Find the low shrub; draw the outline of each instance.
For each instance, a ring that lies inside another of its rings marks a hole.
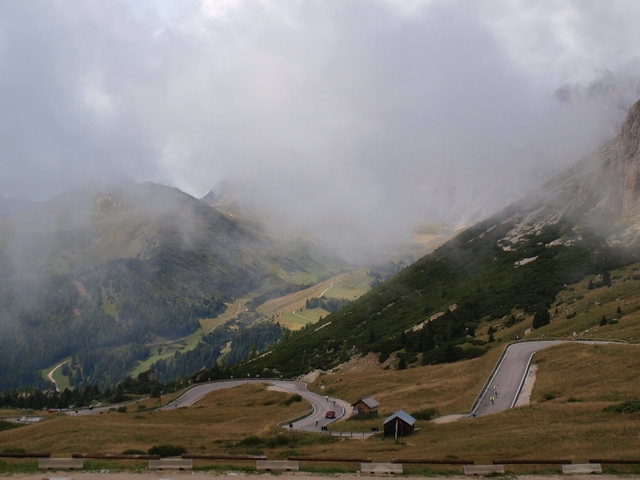
[[[433,408],[427,408],[411,413],[411,414],[415,419],[420,420],[429,421],[438,416],[439,415],[437,410]]]
[[[163,457],[179,456],[187,452],[186,448],[182,446],[173,445],[169,444],[163,444],[165,445],[154,446],[149,449],[147,453],[151,455],[159,455]]]
[[[3,453],[26,453],[25,449],[23,448],[13,447],[9,447],[4,449],[3,448]]]
[[[286,447],[293,448],[298,446],[320,444],[325,444],[338,442],[339,438],[329,435],[303,434],[299,432],[287,431],[289,432],[281,433],[264,437],[260,437],[253,435],[240,440],[236,445],[238,447],[249,447],[254,448],[258,447],[267,448],[273,448]]]
[[[620,404],[610,406],[603,409],[603,412],[608,413],[628,414],[633,413],[640,412],[640,400],[636,399],[624,402]]]
[[[298,394],[294,394],[288,398],[282,403],[287,406],[288,406],[295,402],[295,403],[300,402],[302,401],[302,397]]]
[[[12,429],[19,428],[24,425],[18,423],[8,422],[9,421],[0,420],[0,431],[10,430]]]
[[[259,437],[255,436],[250,436],[243,439],[238,442],[237,446],[258,446],[263,444],[264,440]]]
[[[359,421],[363,421],[371,419],[376,419],[379,417],[378,412],[365,413],[363,412],[352,416],[350,419],[351,420]]]
[[[127,455],[144,455],[145,453],[144,451],[137,449],[128,449],[124,451],[123,450],[122,454]]]

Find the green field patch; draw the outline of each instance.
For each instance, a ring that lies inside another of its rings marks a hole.
[[[283,326],[292,330],[298,330],[309,323],[315,323],[322,317],[326,317],[329,313],[320,308],[305,310],[290,313],[278,318],[278,322]]]
[[[116,303],[113,301],[109,300],[109,299],[103,292],[103,296],[102,309],[104,313],[111,316],[115,316],[116,314]]]
[[[367,275],[368,269],[362,269],[354,272],[342,273],[321,282],[311,287],[277,298],[268,301],[259,306],[256,311],[269,318],[273,316],[275,321],[280,321],[293,312],[303,309],[308,299],[324,296],[328,298],[333,298],[354,300],[370,290],[369,283],[372,279]]]
[[[59,391],[63,391],[66,389],[73,389],[69,382],[69,378],[62,374],[62,368],[61,364],[68,363],[72,360],[68,356],[68,358],[62,360],[49,367],[46,368],[41,371],[42,378],[50,383],[50,380],[48,376],[51,371],[54,370],[52,376],[54,380]]]
[[[370,284],[372,277],[368,275],[368,269],[361,269],[354,272],[346,274],[341,280],[341,281],[325,292],[325,296],[329,298],[335,298],[340,299],[345,298],[350,300],[354,300],[360,297],[366,293],[371,289]]]

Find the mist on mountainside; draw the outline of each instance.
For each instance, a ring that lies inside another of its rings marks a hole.
[[[613,8],[601,3],[570,2],[556,5],[484,1],[471,2],[425,1],[262,2],[234,1],[83,2],[74,0],[36,7],[24,2],[1,4],[4,68],[0,76],[4,132],[0,192],[43,201],[109,169],[121,172],[139,182],[149,181],[176,186],[198,198],[225,180],[242,194],[243,207],[261,209],[275,229],[296,227],[318,235],[353,258],[381,254],[391,245],[406,242],[415,227],[429,221],[466,226],[520,197],[613,135],[621,118],[590,93],[604,68],[633,76],[639,74],[635,21],[639,7],[630,1]],[[560,102],[554,92],[560,87],[578,85],[590,91]]]
[[[355,179],[340,178],[310,188],[306,181],[291,177],[283,191],[272,190],[273,184],[283,182],[249,175],[231,177],[214,187],[203,199],[217,208],[248,212],[264,221],[266,227],[281,231],[304,231],[319,235],[342,254],[355,261],[372,261],[412,248],[412,234],[431,228],[445,235],[477,223],[540,187],[544,182],[590,153],[601,144],[617,135],[630,107],[640,96],[640,77],[606,71],[589,83],[568,85],[549,91],[541,105],[515,104],[522,112],[513,112],[514,126],[499,133],[497,124],[483,139],[476,135],[475,142],[464,134],[471,125],[451,125],[451,131],[423,150],[423,162],[416,162],[408,172],[402,159],[388,152],[387,162],[382,158],[383,152],[374,152],[378,165],[387,164],[384,178],[378,178],[379,192],[362,192],[375,172],[365,173],[363,183],[353,189],[341,187]],[[399,142],[394,148],[401,151],[406,147]],[[479,116],[472,120],[481,124],[484,120]]]
[[[275,287],[296,289],[298,285],[334,275],[345,263],[320,243],[268,236],[259,224],[224,215],[210,206],[175,188],[151,183],[139,184],[123,176],[88,182],[21,212],[0,219],[0,390],[29,385],[46,385],[39,372],[68,357],[71,386],[92,384],[109,385],[118,382],[150,354],[147,344],[169,341],[191,335],[201,326],[200,319],[212,319],[248,292],[260,289],[262,294]],[[266,326],[279,334],[281,327],[271,324]]]

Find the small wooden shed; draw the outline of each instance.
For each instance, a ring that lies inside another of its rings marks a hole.
[[[360,399],[351,405],[354,411],[354,415],[365,414],[374,414],[374,415],[378,413],[378,407],[381,405],[372,397],[367,397]]]
[[[414,430],[415,420],[412,416],[402,410],[399,410],[385,419],[383,424],[384,430],[384,437],[391,437],[396,438],[412,434]]]

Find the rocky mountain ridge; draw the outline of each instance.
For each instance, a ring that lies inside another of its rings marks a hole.
[[[546,183],[538,190],[507,208],[505,212],[514,212],[503,220],[515,225],[501,241],[502,248],[509,248],[527,235],[534,234],[546,226],[556,224],[563,219],[571,220],[575,225],[573,231],[574,237],[579,235],[584,228],[591,228],[606,236],[611,244],[629,244],[638,242],[640,238],[640,146],[640,101],[631,107],[619,134],[596,151]]]

